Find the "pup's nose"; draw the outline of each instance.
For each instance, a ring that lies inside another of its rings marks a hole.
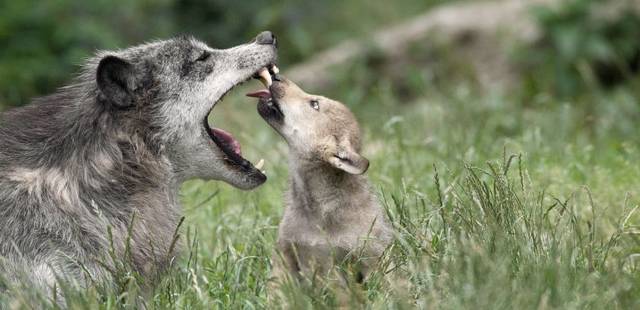
[[[269,31],[262,31],[256,38],[256,42],[257,44],[266,45],[276,45],[276,37]]]

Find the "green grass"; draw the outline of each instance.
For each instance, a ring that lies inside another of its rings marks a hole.
[[[346,102],[358,116],[365,131],[365,155],[372,161],[368,174],[393,223],[398,238],[385,255],[380,268],[362,291],[352,293],[354,304],[370,308],[433,308],[534,309],[560,308],[630,309],[640,307],[638,216],[640,162],[636,124],[640,111],[635,94],[628,88],[605,94],[595,91],[574,102],[561,102],[542,96],[530,100],[483,92],[463,83],[446,90],[423,86],[418,97],[409,102],[396,98],[385,79],[366,87],[357,83],[357,73],[344,79],[354,87],[329,91],[331,95]],[[242,97],[239,90],[214,110],[213,123],[230,130],[242,141],[244,154],[254,162],[265,157],[269,181],[254,192],[242,192],[219,182],[191,181],[181,188],[185,219],[181,236],[189,248],[174,269],[158,283],[152,293],[143,293],[135,275],[122,268],[117,292],[106,293],[99,289],[71,292],[66,304],[72,308],[185,308],[189,309],[230,308],[278,308],[282,303],[268,299],[266,286],[286,182],[286,144],[256,115],[252,100]],[[296,308],[329,308],[336,304],[330,288],[289,285],[281,291]],[[33,300],[28,290],[14,291],[2,298],[5,305],[19,306],[21,302]]]

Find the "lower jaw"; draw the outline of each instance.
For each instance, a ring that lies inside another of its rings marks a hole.
[[[259,115],[268,123],[269,123],[271,126],[272,122],[278,123],[282,123],[284,116],[282,112],[276,105],[278,103],[271,103],[272,105],[261,99],[257,107]]]
[[[239,154],[237,154],[232,150],[232,146],[228,145],[214,134],[208,125],[203,129],[209,137],[210,141],[220,152],[224,154],[224,159],[227,163],[225,164],[231,165],[237,168],[248,172],[252,170],[253,166],[251,163]]]

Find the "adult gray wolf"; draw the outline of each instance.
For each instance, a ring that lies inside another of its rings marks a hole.
[[[361,135],[357,120],[344,104],[322,96],[308,94],[283,76],[277,75],[269,88],[247,95],[260,98],[257,108],[262,118],[284,138],[289,146],[289,188],[286,194],[284,216],[279,226],[278,241],[279,254],[273,258],[275,280],[280,281],[288,274],[300,279],[323,275],[324,280],[336,279],[340,283],[347,279],[335,266],[345,262],[354,273],[356,283],[365,280],[387,246],[391,243],[393,234],[384,211],[371,191],[366,177],[362,175],[369,168],[369,161],[360,154]]]
[[[26,280],[47,291],[63,277],[85,287],[95,281],[108,281],[112,276],[110,261],[106,256],[111,250],[118,257],[131,261],[132,268],[146,278],[150,278],[169,264],[176,254],[174,236],[181,214],[177,190],[183,181],[193,178],[221,180],[241,189],[251,189],[263,183],[267,177],[241,156],[239,144],[228,132],[208,126],[208,116],[216,103],[231,89],[267,68],[273,72],[277,56],[276,37],[268,31],[258,35],[252,42],[227,49],[214,49],[193,38],[183,37],[146,44],[118,51],[101,52],[85,64],[83,71],[73,83],[48,96],[34,100],[30,105],[8,111],[0,116],[0,267],[2,274],[11,283]]]

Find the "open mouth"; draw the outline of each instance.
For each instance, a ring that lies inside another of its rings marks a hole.
[[[209,113],[208,112],[203,121],[204,126],[206,131],[212,140],[216,145],[225,155],[225,160],[231,164],[238,167],[247,172],[253,172],[254,169],[259,171],[263,174],[265,173],[262,169],[265,161],[262,159],[254,166],[242,156],[241,146],[238,140],[230,133],[222,129],[213,127],[210,126],[208,120]],[[270,87],[273,79],[271,77],[276,78],[278,71],[279,71],[275,64],[271,64],[262,68],[253,75],[249,77],[244,81],[236,85],[232,88],[247,81],[252,78],[258,79],[268,88]],[[218,100],[221,101],[224,95]]]
[[[258,112],[264,119],[268,121],[272,120],[278,122],[282,122],[284,115],[282,111],[281,107],[277,99],[272,95],[271,91],[270,82],[269,86],[265,89],[260,90],[246,94],[246,96],[258,98],[259,99],[258,106]],[[280,78],[278,74],[273,75],[273,80],[280,81]]]

